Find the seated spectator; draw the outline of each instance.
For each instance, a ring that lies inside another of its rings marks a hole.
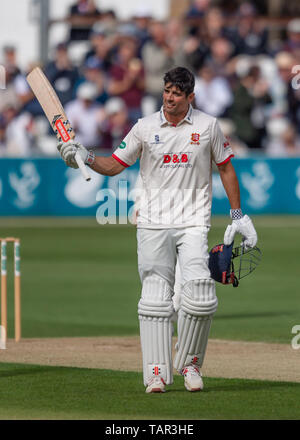
[[[291,53],[284,51],[280,51],[275,57],[276,74],[274,76],[270,84],[270,93],[272,94],[273,102],[273,106],[271,112],[273,116],[287,116],[289,111],[288,92],[289,86],[292,80],[292,67],[296,64],[296,60]]]
[[[265,133],[265,128],[266,118],[265,109],[266,105],[272,103],[272,101],[268,91],[269,85],[261,78],[259,67],[254,65],[240,77],[238,82],[233,91],[233,103],[229,110],[228,115],[233,121],[236,127],[236,135],[250,148],[254,148],[258,149],[263,147],[263,140]]]
[[[137,45],[136,41],[130,38],[125,38],[120,42],[118,49],[116,60],[110,70],[109,76],[110,80],[108,88],[108,93],[112,96],[118,96],[123,99],[127,107],[129,115],[129,119],[134,122],[141,117],[141,103],[144,93],[145,86],[144,73],[142,62],[137,56]]]
[[[105,118],[100,128],[102,137],[101,144],[101,149],[113,150],[118,147],[124,138],[130,130],[132,126],[129,120],[128,115],[127,109],[125,103],[122,99],[117,97],[113,97],[108,100],[105,105],[104,110],[105,114]]]
[[[209,55],[210,49],[208,45],[201,40],[199,36],[195,34],[196,35],[189,35],[183,43],[182,52],[183,50],[183,58],[184,60],[183,65],[187,66],[195,75],[202,66],[206,57]]]
[[[112,58],[114,43],[114,39],[108,36],[108,32],[105,26],[101,23],[93,27],[90,35],[91,49],[85,56],[85,62],[90,60],[92,58],[96,60],[103,71],[107,72],[110,68],[112,63]]]
[[[141,56],[141,51],[145,43],[150,40],[149,28],[152,16],[150,8],[145,5],[141,4],[134,10],[133,18],[133,23],[136,30],[135,34],[138,41],[138,55]]]
[[[271,118],[267,125],[268,140],[266,146],[266,152],[269,156],[276,157],[292,157],[296,156],[300,157],[300,137],[295,128],[288,119],[280,117],[275,118]]]
[[[30,156],[31,152],[32,138],[32,117],[27,113],[18,113],[17,107],[9,106],[2,112],[5,125],[5,156],[10,157],[23,157]]]
[[[90,57],[86,62],[83,68],[83,76],[79,82],[79,84],[86,82],[92,83],[96,85],[97,95],[95,101],[100,104],[104,104],[109,97],[107,90],[107,82],[105,72],[101,69],[101,65],[96,58]]]
[[[17,48],[11,45],[7,45],[3,47],[3,60],[1,63],[4,67],[11,80],[13,80],[17,75],[21,73],[21,70],[18,65],[17,58]]]
[[[183,24],[181,20],[176,18],[174,18],[169,20],[166,24],[166,40],[171,49],[173,55],[174,63],[179,66],[181,65],[185,65],[185,60],[183,50],[183,46],[185,39],[185,35],[184,28]]]
[[[234,48],[230,41],[223,37],[219,37],[212,41],[210,48],[210,54],[206,58],[205,62],[209,65],[214,72],[216,76],[218,76],[226,78],[230,76],[230,71],[227,64],[231,58]]]
[[[195,103],[197,108],[215,117],[221,117],[225,115],[226,111],[232,102],[232,93],[229,85],[225,78],[215,76],[213,69],[210,65],[204,65],[200,70],[195,82]]]
[[[151,40],[144,45],[142,52],[142,59],[144,64],[146,84],[145,90],[147,94],[151,95],[155,101],[157,110],[161,106],[162,102],[163,83],[162,79],[164,75],[170,68],[174,67],[174,61],[172,48],[168,44],[166,38],[166,30],[165,26],[162,22],[154,21],[151,23],[150,30]]]
[[[97,95],[97,89],[95,84],[86,82],[80,85],[77,90],[76,99],[68,104],[65,109],[72,126],[74,128],[76,135],[76,140],[84,145],[88,148],[97,148],[100,144],[101,137],[100,136],[99,126],[103,120],[104,115],[102,106],[101,106],[95,102]]]
[[[79,78],[79,74],[77,68],[73,66],[68,54],[68,48],[66,43],[60,43],[55,47],[54,58],[49,64],[45,66],[45,73],[55,90],[63,106],[70,101],[75,98],[74,92],[74,88]]]
[[[14,75],[10,73],[10,71],[9,70],[5,70],[4,80],[5,84],[5,88],[4,89],[0,89],[1,96],[0,103],[0,115],[4,108],[5,108],[10,105],[14,107],[19,107],[21,106],[15,89],[15,82]]]
[[[69,40],[72,41],[85,41],[89,39],[90,31],[91,27],[91,23],[86,20],[88,18],[97,20],[101,18],[101,12],[97,8],[94,0],[77,0],[76,4],[72,5],[70,9],[69,15],[69,19],[71,23],[71,26]]]
[[[211,1],[209,0],[193,0],[192,3],[185,16],[187,19],[202,18],[204,17],[210,5]]]
[[[287,40],[283,46],[283,50],[291,53],[295,56],[294,57],[300,60],[300,18],[297,18],[290,20],[287,26]]]
[[[205,41],[207,45],[211,46],[210,45],[216,38],[229,37],[230,33],[225,24],[225,18],[221,8],[213,6],[209,8],[204,18],[202,26],[200,26],[201,34],[200,34]]]
[[[225,25],[224,17],[221,9],[217,7],[211,7],[206,12],[206,14],[201,23],[187,39],[183,45],[183,50],[185,54],[185,65],[189,66],[195,73],[200,69],[210,55],[213,42],[217,39],[224,38],[229,39],[229,35],[231,35]]]
[[[255,7],[250,3],[242,3],[238,11],[236,28],[232,34],[232,41],[235,47],[235,54],[238,55],[240,54],[251,55],[267,54],[268,50],[267,44],[268,42],[268,33],[267,29],[262,27],[257,18],[257,12]]]
[[[1,94],[0,105],[0,113],[6,108],[10,106],[19,109],[23,106],[19,99],[18,94],[16,90],[16,79],[21,73],[17,60],[17,52],[16,47],[9,45],[3,47],[3,58],[0,63],[1,71],[1,83],[4,83],[0,90]]]

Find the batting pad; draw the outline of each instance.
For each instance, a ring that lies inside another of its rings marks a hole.
[[[140,328],[140,336],[143,360],[143,374],[145,387],[152,376],[159,375],[164,380],[167,385],[173,383],[172,350],[172,343],[173,325],[171,319],[174,311],[172,300],[172,291],[165,280],[157,277],[151,276],[145,279],[143,283],[142,296],[139,302],[138,309]]]
[[[178,314],[178,335],[177,352],[174,361],[174,366],[180,373],[184,366],[194,363],[200,367],[202,366],[206,350],[212,317],[217,308],[218,303],[215,291],[215,284],[213,280],[208,279],[206,280],[194,280],[184,284],[181,307]]]

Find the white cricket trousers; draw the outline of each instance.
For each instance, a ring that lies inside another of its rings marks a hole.
[[[164,279],[173,291],[175,280],[175,269],[177,257],[179,263],[181,275],[181,286],[189,281],[199,279],[211,279],[210,272],[208,268],[208,237],[209,227],[205,226],[199,226],[177,229],[155,229],[137,228],[137,235],[138,268],[141,282],[148,276],[155,275]]]

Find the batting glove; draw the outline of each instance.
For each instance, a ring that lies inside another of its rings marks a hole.
[[[243,237],[241,245],[245,247],[245,249],[253,248],[257,242],[257,234],[251,219],[248,215],[242,215],[241,210],[240,211],[241,217],[235,220],[232,216],[232,211],[231,214],[232,220],[232,224],[227,226],[224,236],[224,244],[229,245],[233,242],[236,233],[240,233]]]
[[[75,153],[79,153],[84,163],[90,165],[95,161],[95,155],[93,151],[89,151],[81,144],[78,142],[72,141],[65,143],[59,143],[57,148],[62,158],[65,162],[67,166],[78,169],[77,163],[75,159]]]

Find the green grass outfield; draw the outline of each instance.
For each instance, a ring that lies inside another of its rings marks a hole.
[[[17,236],[21,238],[22,301],[22,335],[26,338],[38,337],[89,336],[121,336],[138,334],[137,303],[141,292],[137,269],[135,230],[134,226],[98,225],[94,219],[15,219],[1,218],[0,223],[1,236]],[[300,384],[294,383],[272,382],[253,380],[206,378],[204,392],[192,394],[185,391],[180,377],[176,376],[172,391],[159,396],[144,395],[141,374],[115,371],[9,364],[1,363],[0,349],[0,419],[36,418],[59,419],[288,419],[299,419]],[[292,336],[291,330],[294,325],[300,325],[299,267],[300,217],[254,217],[264,260],[257,270],[243,281],[237,289],[227,286],[217,285],[219,307],[212,325],[210,338],[273,342],[290,344]],[[224,217],[215,217],[209,237],[210,247],[222,241],[227,221]],[[9,319],[8,336],[13,338],[13,272],[12,249],[8,251],[9,261]]]
[[[189,393],[184,389],[182,377],[176,376],[173,385],[168,388],[172,391],[157,395],[149,395],[144,393],[141,373],[85,369],[13,364],[0,364],[0,419],[97,419],[101,420],[172,419],[186,420],[215,419],[299,419],[299,406],[300,384],[281,382],[211,378],[206,378],[206,389],[200,393]]]
[[[14,235],[21,237],[22,303],[22,328],[24,337],[57,337],[68,336],[129,335],[138,334],[137,304],[140,293],[140,284],[137,267],[135,228],[131,226],[108,225],[99,226],[94,219],[0,219],[1,236]],[[253,274],[243,280],[237,289],[230,286],[217,285],[219,305],[211,330],[211,338],[290,343],[292,326],[300,323],[299,270],[300,217],[256,217],[255,222],[263,255],[262,263]],[[209,246],[222,242],[227,219],[215,217],[209,237]],[[13,295],[9,297],[9,335],[13,335]],[[12,255],[9,251],[9,287],[12,291]]]

